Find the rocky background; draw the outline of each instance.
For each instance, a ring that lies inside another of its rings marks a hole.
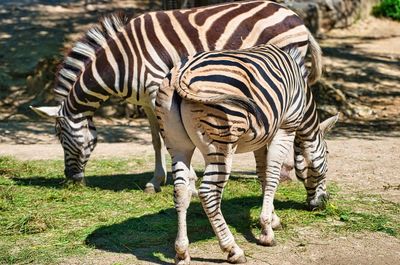
[[[63,56],[65,50],[69,48],[77,38],[103,15],[118,10],[133,14],[154,10],[197,6],[225,1],[196,1],[192,0],[178,1],[131,1],[121,0],[83,1],[75,0],[63,1],[51,0],[25,1],[5,0],[0,3],[0,71],[0,120],[23,120],[35,118],[28,109],[29,105],[54,104],[52,91],[56,69]],[[347,27],[368,17],[372,7],[378,0],[324,0],[308,1],[304,0],[292,1],[279,1],[296,11],[303,18],[310,29],[320,40],[324,40],[329,32],[334,29]],[[347,85],[330,78],[335,75],[331,72],[313,87],[316,93],[321,115],[326,116],[340,111],[349,118],[368,115],[372,113],[367,106],[362,105],[357,96],[343,88]],[[142,108],[122,102],[120,99],[114,98],[108,101],[96,114],[103,117],[128,118],[143,117]],[[328,53],[337,51],[330,49]]]

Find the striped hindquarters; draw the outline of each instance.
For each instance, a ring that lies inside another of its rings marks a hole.
[[[288,127],[300,122],[304,105],[305,83],[304,77],[307,73],[301,54],[296,48],[289,48],[287,53],[273,45],[263,45],[253,48],[235,51],[229,50],[225,51],[202,53],[190,59],[172,72],[171,85],[182,99],[199,104],[198,111],[194,110],[193,119],[200,122],[208,133],[214,136],[214,140],[222,141],[226,135],[228,142],[238,141],[241,135],[249,130],[253,132],[254,138],[262,142],[266,141],[272,132],[284,124]]]

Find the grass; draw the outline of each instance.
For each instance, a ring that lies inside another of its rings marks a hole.
[[[111,252],[133,254],[141,260],[156,261],[172,260],[172,249],[176,234],[176,214],[173,206],[172,185],[165,186],[160,194],[144,194],[142,190],[147,180],[151,178],[151,158],[90,161],[87,170],[87,186],[68,185],[63,182],[63,161],[37,161],[23,162],[7,157],[0,157],[0,264],[26,263],[45,264],[60,263],[68,258],[92,253],[97,249]],[[284,224],[284,228],[275,234],[279,243],[295,238],[298,229],[304,227],[321,230],[326,233],[343,233],[363,231],[379,231],[399,238],[400,225],[397,219],[400,212],[399,204],[388,202],[377,196],[362,194],[343,195],[338,187],[331,183],[329,187],[332,198],[325,210],[310,212],[305,209],[305,191],[300,183],[294,182],[281,185],[276,196],[275,207]],[[255,243],[259,230],[258,220],[261,205],[260,188],[257,180],[236,174],[232,177],[225,190],[222,210],[234,234],[240,234],[248,241]],[[200,245],[216,239],[198,200],[194,199],[188,212],[188,230],[191,243]]]
[[[390,18],[394,20],[400,20],[400,0],[381,0],[380,3],[373,7],[372,14],[378,17],[386,17]]]

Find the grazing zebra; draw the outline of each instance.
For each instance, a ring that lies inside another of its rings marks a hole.
[[[305,83],[306,72],[300,52],[294,48],[289,49],[289,54],[275,46],[269,44],[247,49],[206,52],[199,53],[173,68],[162,84],[156,99],[156,114],[159,120],[161,132],[172,159],[172,168],[174,180],[174,195],[175,205],[178,215],[178,233],[175,244],[177,264],[188,264],[190,260],[186,227],[186,212],[192,195],[189,180],[191,158],[195,148],[199,149],[205,160],[206,168],[198,192],[202,205],[217,236],[222,250],[228,252],[228,262],[240,263],[245,261],[244,253],[236,243],[225,221],[220,208],[222,193],[231,171],[233,154],[253,151],[256,158],[257,174],[262,184],[263,204],[260,219],[262,232],[259,240],[262,245],[273,245],[275,241],[272,229],[280,225],[279,219],[274,212],[273,199],[278,185],[281,166],[295,139],[296,153],[295,165],[297,177],[304,182],[308,194],[307,201],[311,208],[322,206],[327,198],[325,176],[327,169],[326,156],[325,129],[332,127],[337,119],[337,115],[320,124],[317,115],[315,103],[310,90]]]
[[[161,184],[165,182],[166,174],[165,157],[154,108],[156,93],[162,80],[172,67],[185,57],[203,51],[246,48],[269,42],[281,47],[293,45],[298,47],[303,58],[309,46],[311,52],[312,64],[310,80],[314,82],[321,74],[321,52],[317,43],[297,15],[285,7],[270,1],[247,1],[249,2],[230,3],[191,9],[153,12],[143,14],[131,19],[121,15],[112,15],[103,19],[100,25],[92,27],[81,40],[76,43],[65,58],[58,72],[55,93],[60,100],[60,105],[53,107],[32,107],[38,114],[56,119],[56,130],[64,150],[65,164],[65,176],[75,181],[83,181],[84,169],[95,146],[97,139],[95,127],[92,120],[93,114],[110,95],[120,97],[131,103],[143,106],[150,123],[156,162],[154,176],[146,186],[146,191],[159,191]],[[192,174],[195,179],[194,170]]]

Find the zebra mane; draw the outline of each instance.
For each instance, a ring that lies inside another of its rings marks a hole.
[[[107,44],[110,39],[115,39],[120,31],[121,32],[132,18],[121,12],[119,12],[103,17],[99,23],[93,26],[87,31],[83,37],[79,39],[67,53],[63,61],[59,66],[56,76],[54,91],[56,100],[62,102],[68,95],[73,86],[87,66],[95,58],[98,51]]]
[[[304,58],[301,53],[299,49],[295,46],[290,46],[283,49],[286,53],[288,53],[291,58],[296,62],[300,69],[300,72],[307,84],[308,71],[305,65]]]

